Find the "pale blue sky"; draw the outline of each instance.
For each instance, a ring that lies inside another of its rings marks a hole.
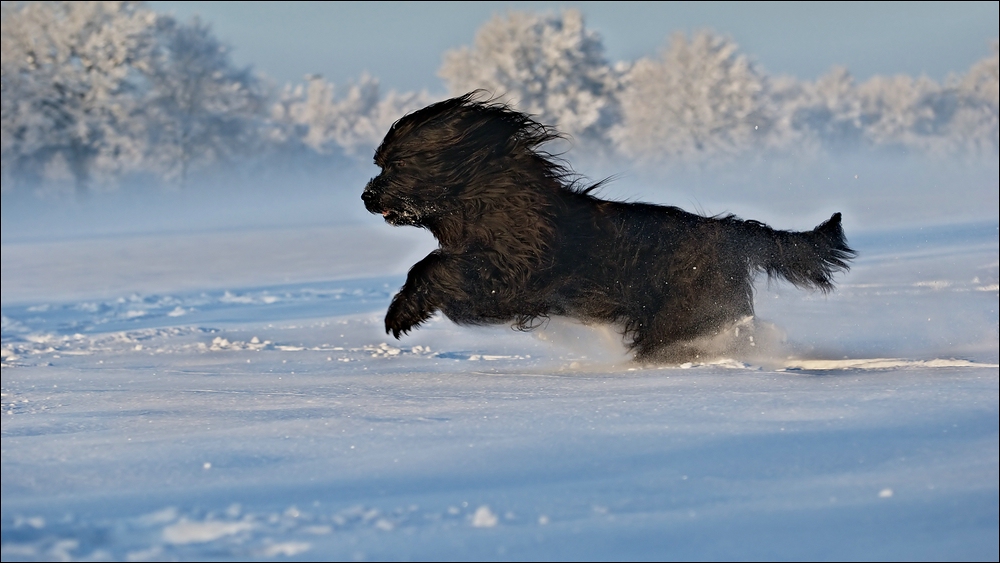
[[[444,51],[472,43],[476,30],[494,14],[510,10],[551,11],[574,6],[584,13],[588,26],[602,34],[608,59],[612,62],[657,54],[671,32],[710,28],[730,36],[768,72],[813,79],[835,65],[844,65],[860,80],[876,74],[925,74],[939,80],[951,72],[961,72],[991,51],[990,43],[1000,28],[1000,4],[996,2],[885,3],[873,2],[844,3],[734,2],[704,3],[602,2],[365,2],[304,3],[148,2],[156,10],[173,14],[185,21],[196,13],[212,25],[216,35],[233,47],[234,60],[241,65],[250,64],[279,83],[300,82],[305,74],[317,73],[341,85],[366,71],[378,78],[386,89],[444,91],[437,73]]]

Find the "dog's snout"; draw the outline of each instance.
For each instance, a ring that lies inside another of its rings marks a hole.
[[[373,186],[375,179],[373,178],[366,186],[361,196],[366,208],[373,213],[378,212],[379,200],[379,195],[375,187]]]
[[[374,185],[377,178],[373,178],[365,187],[365,191],[361,192],[361,201],[365,202],[365,209],[367,209],[369,213],[379,214],[385,211],[385,203],[383,200],[383,192]]]

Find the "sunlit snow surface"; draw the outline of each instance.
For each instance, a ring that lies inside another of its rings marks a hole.
[[[439,317],[399,342],[382,334],[382,314],[410,264],[429,248],[416,231],[378,225],[350,230],[268,231],[3,245],[2,397],[2,560],[79,559],[157,560],[176,559],[998,559],[998,230],[993,222],[942,227],[848,234],[861,256],[833,294],[825,296],[758,279],[757,320],[742,327],[740,352],[678,367],[631,364],[614,331],[555,319],[541,331],[525,334],[505,328],[461,328]]]

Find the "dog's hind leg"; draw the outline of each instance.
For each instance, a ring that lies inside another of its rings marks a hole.
[[[753,315],[752,301],[744,291],[726,288],[726,291],[704,292],[699,298],[675,303],[658,311],[650,318],[633,324],[630,331],[633,337],[631,344],[637,361],[679,363],[701,359],[707,351],[696,345],[696,341],[707,337],[711,337],[728,328],[735,322]]]
[[[634,359],[639,362],[661,362],[678,363],[692,359],[678,353],[683,351],[682,343],[694,337],[697,333],[689,327],[682,326],[661,318],[638,324],[633,326],[631,331],[632,341],[628,344],[634,353]]]

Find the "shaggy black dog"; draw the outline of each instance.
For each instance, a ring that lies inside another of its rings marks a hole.
[[[753,313],[753,279],[757,271],[784,278],[797,286],[832,291],[832,275],[846,269],[855,252],[846,244],[839,212],[810,232],[781,231],[733,216],[703,217],[669,206],[601,200],[590,193],[596,186],[581,186],[570,169],[539,147],[560,134],[501,103],[477,100],[476,92],[434,104],[407,115],[392,125],[373,160],[383,171],[366,185],[362,198],[367,209],[391,224],[429,228],[441,246],[411,268],[405,284],[392,300],[385,319],[386,332],[397,338],[429,319],[438,310],[459,324],[511,323],[521,330],[533,329],[552,314],[617,325],[638,360],[677,360],[687,341],[716,333]]]

